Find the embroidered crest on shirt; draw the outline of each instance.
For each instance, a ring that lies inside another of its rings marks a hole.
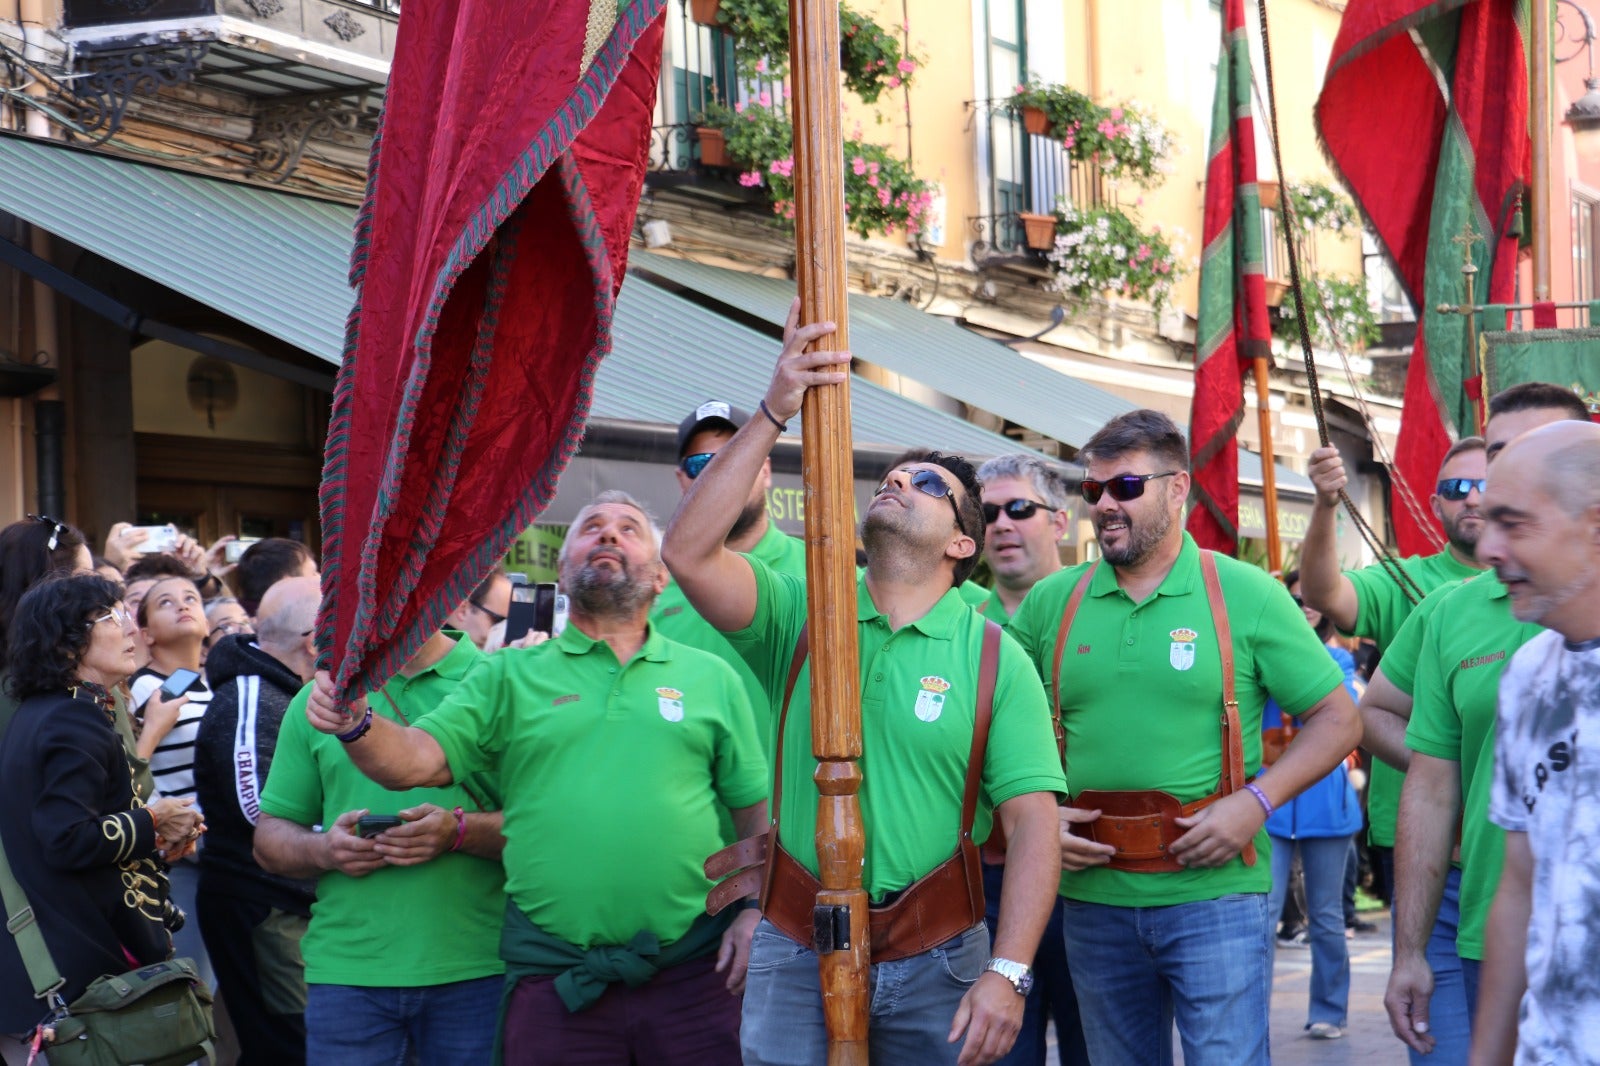
[[[677,722],[682,720],[684,716],[684,709],[682,699],[683,693],[676,689],[665,687],[660,687],[655,690],[658,696],[658,706],[661,716],[669,722]]]
[[[1169,653],[1169,663],[1175,670],[1186,671],[1193,666],[1195,659],[1195,641],[1198,635],[1196,631],[1186,628],[1180,628],[1169,632],[1172,641]]]
[[[937,676],[927,676],[920,679],[921,689],[918,693],[914,709],[916,716],[926,722],[933,722],[941,715],[946,693],[951,686],[947,680]]]

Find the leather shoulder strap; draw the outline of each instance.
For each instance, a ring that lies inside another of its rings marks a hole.
[[[1240,717],[1235,685],[1235,661],[1229,621],[1213,551],[1201,549],[1200,563],[1220,654],[1223,692],[1223,703],[1221,719],[1222,741],[1222,770],[1219,781],[1219,793],[1224,797],[1242,788],[1245,784]]]
[[[773,826],[778,823],[782,800],[784,735],[791,700],[800,672],[809,652],[809,622],[802,626],[797,638],[787,678],[775,740],[773,800],[770,809],[770,819]]]
[[[971,840],[988,739],[993,716],[993,703],[997,679],[1002,631],[998,624],[986,619],[981,650],[978,690],[973,733],[964,790],[960,829],[962,840]]]
[[[1064,650],[1075,615],[1099,565],[1097,559],[1082,576],[1072,591],[1059,624],[1051,677],[1052,705],[1052,722],[1059,756],[1064,766],[1065,760],[1065,737],[1060,698],[1060,682]]]

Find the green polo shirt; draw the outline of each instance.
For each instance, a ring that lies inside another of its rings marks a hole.
[[[987,619],[995,622],[1003,628],[1008,627],[1012,617],[1006,610],[997,590],[990,593],[980,606],[980,613]]]
[[[732,667],[745,686],[749,707],[764,707],[766,700],[765,693],[756,677],[744,660],[732,647],[725,636],[698,613],[675,581],[671,581],[657,600],[650,614],[650,624],[666,638],[715,655]],[[805,546],[803,540],[787,535],[770,522],[767,530],[747,554],[749,558],[758,559],[776,571],[805,578]],[[764,717],[757,724],[757,730],[769,762],[772,751],[771,727]]]
[[[1414,606],[1403,589],[1380,562],[1361,569],[1345,572],[1355,589],[1358,599],[1358,614],[1352,634],[1373,639],[1384,656]],[[1369,841],[1374,845],[1392,848],[1403,773],[1377,759],[1373,765],[1368,788]],[[1426,595],[1447,583],[1472,577],[1482,572],[1479,568],[1459,561],[1447,550],[1430,555],[1408,557],[1397,561],[1398,565]]]
[[[957,586],[956,590],[963,601],[970,606],[981,610],[991,595],[990,590],[982,585],[969,580]]]
[[[571,625],[558,637],[533,648],[501,650],[448,700],[416,724],[439,742],[454,775],[496,770],[505,789],[506,890],[534,926],[581,949],[627,943],[643,929],[670,945],[702,914],[710,887],[701,864],[722,845],[717,805],[736,810],[762,801],[768,776],[742,683],[716,656],[668,640],[652,629],[637,654],[622,664],[609,646]]]
[[[504,912],[504,872],[501,863],[461,853],[447,853],[421,865],[385,867],[358,878],[333,870],[320,875],[310,924],[301,944],[307,983],[373,987],[402,987],[442,984],[503,973],[498,947]],[[261,802],[263,812],[306,826],[330,826],[340,814],[360,808],[384,816],[425,802],[471,812],[498,807],[499,795],[490,782],[477,780],[445,787],[392,792],[370,780],[355,766],[337,738],[312,729],[305,715],[309,685],[286,710]],[[482,668],[485,658],[470,640],[462,639],[438,662],[411,678],[396,676],[368,699],[374,714],[402,722],[422,717]]]
[[[1493,784],[1494,740],[1499,681],[1514,652],[1543,630],[1538,624],[1520,622],[1512,615],[1506,588],[1491,571],[1449,592],[1427,626],[1419,661],[1412,717],[1407,733],[1407,744],[1413,751],[1459,763],[1464,810],[1461,843],[1460,914],[1457,947],[1463,958],[1483,960],[1487,916],[1502,870],[1505,832],[1488,819],[1488,803]]]
[[[1187,533],[1173,567],[1152,596],[1137,604],[1119,587],[1113,566],[1099,565],[1080,604],[1063,656],[1060,688],[1067,753],[1067,784],[1072,796],[1086,790],[1163,790],[1188,803],[1217,790],[1223,757],[1219,721],[1223,696],[1220,657],[1196,544]],[[1258,568],[1221,556],[1215,558],[1230,622],[1246,773],[1260,769],[1262,710],[1270,695],[1290,715],[1300,715],[1342,684],[1343,675],[1282,585]],[[1160,906],[1212,899],[1232,893],[1268,891],[1271,881],[1270,844],[1264,827],[1256,836],[1257,862],[1248,868],[1239,857],[1222,867],[1151,874],[1099,868],[1062,874],[1061,892],[1070,899],[1113,905]],[[1043,579],[1028,593],[1008,630],[1031,656],[1048,689],[1059,626],[1069,597],[1090,564],[1083,564]]]
[[[857,607],[862,735],[860,802],[867,831],[863,883],[873,899],[905,888],[954,854],[974,724],[984,619],[952,588],[923,617],[894,630],[874,604],[863,575],[858,577]],[[1065,791],[1044,694],[1023,653],[1003,637],[973,839],[982,843],[989,835],[994,807],[1025,793]],[[752,561],[759,599],[751,626],[728,636],[763,684],[769,712],[776,722],[797,637],[806,620],[805,582]],[[813,874],[818,870],[815,840],[818,797],[813,771],[809,657],[796,684],[785,730],[780,841]]]

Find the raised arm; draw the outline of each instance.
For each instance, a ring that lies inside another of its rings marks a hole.
[[[1359,602],[1355,587],[1340,569],[1336,540],[1336,518],[1340,492],[1347,482],[1342,459],[1336,448],[1327,445],[1311,453],[1308,475],[1316,487],[1317,494],[1302,548],[1300,580],[1302,597],[1307,605],[1319,611],[1343,632],[1351,632],[1356,624]]]
[[[444,751],[432,736],[420,729],[403,726],[379,715],[371,715],[371,726],[361,737],[343,745],[354,764],[370,779],[392,790],[406,790],[419,787],[437,787],[450,784],[453,779]],[[319,670],[307,704],[307,717],[311,725],[320,732],[347,736],[358,727],[369,712],[365,697],[351,704],[349,714],[335,701],[329,674]]]
[[[798,326],[799,302],[796,298],[785,326],[785,343],[763,402],[771,416],[758,412],[722,447],[685,495],[667,529],[662,548],[663,561],[696,610],[717,629],[728,632],[746,628],[754,618],[757,600],[755,579],[747,561],[726,546],[726,540],[780,432],[775,420],[786,424],[798,416],[805,389],[813,385],[838,383],[848,379],[849,352],[805,351],[805,346],[834,332],[833,322]]]

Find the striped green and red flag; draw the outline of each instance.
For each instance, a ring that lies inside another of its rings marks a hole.
[[[1239,492],[1236,435],[1244,414],[1243,378],[1255,357],[1269,351],[1270,338],[1265,291],[1262,224],[1257,179],[1250,56],[1241,0],[1224,0],[1222,35],[1213,108],[1205,191],[1195,370],[1190,426],[1193,476],[1188,530],[1201,546],[1232,555],[1237,554]]]
[[[342,695],[389,678],[470,592],[548,501],[583,432],[596,366],[610,349],[613,306],[625,273],[629,238],[646,167],[662,51],[665,0],[441,0],[405,5],[365,202],[358,219],[351,275],[356,298],[335,390],[322,487],[324,600],[317,636]]]
[[[1477,270],[1474,304],[1512,302],[1518,253],[1517,205],[1526,186],[1530,157],[1526,6],[1516,0],[1351,0],[1345,12],[1316,110],[1316,123],[1327,154],[1356,200],[1420,315],[1406,383],[1401,428],[1395,454],[1393,520],[1401,554],[1435,551],[1443,536],[1425,503],[1451,437],[1477,432],[1472,392],[1481,387],[1463,316],[1437,314],[1439,303],[1463,303],[1463,248],[1470,247]]]

